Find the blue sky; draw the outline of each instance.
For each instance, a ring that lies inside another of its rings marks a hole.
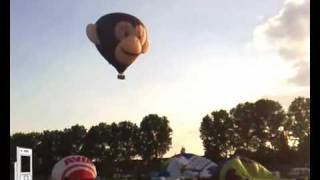
[[[282,32],[285,26],[272,26],[273,21],[285,22],[285,15],[290,13],[305,18],[305,15],[292,10],[291,4],[298,0],[284,1],[280,0],[258,1],[244,0],[240,2],[231,0],[221,1],[204,0],[200,1],[187,0],[165,1],[161,0],[149,1],[144,0],[130,1],[87,1],[83,0],[71,1],[56,0],[52,1],[23,1],[11,0],[10,19],[11,106],[11,133],[20,132],[41,131],[47,129],[62,129],[78,123],[88,128],[100,122],[108,123],[129,120],[138,124],[145,115],[152,113],[167,116],[174,131],[173,138],[173,147],[168,154],[178,152],[182,146],[195,153],[203,153],[198,131],[202,118],[211,111],[223,108],[228,109],[241,102],[255,100],[265,97],[277,100],[286,107],[297,95],[309,96],[309,83],[291,83],[304,70],[308,73],[309,61],[289,60],[280,54],[283,47],[296,52],[297,47],[285,46],[293,38],[289,36],[285,39],[277,39],[266,32],[274,31]],[[150,46],[150,50],[147,54],[139,56],[135,63],[126,70],[126,81],[118,81],[115,69],[106,62],[87,38],[84,30],[88,23],[94,23],[100,16],[112,12],[124,12],[134,15],[143,21],[147,27]],[[269,47],[264,45],[269,41],[282,43],[269,43]],[[299,4],[293,7],[306,8]],[[268,39],[263,44],[261,39]],[[188,137],[188,144],[183,140]],[[283,45],[278,47],[273,44]],[[295,59],[301,59],[299,55]]]

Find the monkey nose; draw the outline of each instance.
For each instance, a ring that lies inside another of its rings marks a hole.
[[[129,36],[127,40],[128,42],[125,47],[127,51],[129,51],[131,53],[136,54],[140,54],[142,52],[142,48],[140,40],[135,36]]]

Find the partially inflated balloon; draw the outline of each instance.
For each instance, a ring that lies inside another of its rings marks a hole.
[[[237,156],[227,160],[221,165],[219,175],[219,180],[239,179],[243,179],[264,180],[286,180],[284,179],[275,177],[271,172],[262,165],[259,163],[253,160],[243,157]]]
[[[73,156],[68,156],[62,159],[56,163],[52,170],[51,179],[52,180],[62,180],[66,179],[71,180],[78,180],[80,179],[93,180],[96,178],[97,174],[95,166],[89,158],[83,156],[77,155],[71,155]]]
[[[122,13],[113,13],[102,16],[95,24],[88,24],[86,30],[87,35],[90,41],[95,44],[96,47],[100,53],[119,73],[118,78],[120,79],[124,79],[124,75],[122,74],[135,60],[140,54],[147,52],[149,46],[146,27],[139,19],[131,15]]]
[[[165,177],[173,179],[186,178],[192,179],[203,178],[209,178],[213,176],[217,169],[217,164],[203,157],[199,156],[189,153],[183,153],[176,155],[169,159],[164,165],[158,176],[161,177]]]

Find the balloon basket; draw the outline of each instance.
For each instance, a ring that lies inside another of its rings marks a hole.
[[[117,78],[118,76],[118,79],[123,80],[125,79],[125,75],[121,74],[118,74]]]

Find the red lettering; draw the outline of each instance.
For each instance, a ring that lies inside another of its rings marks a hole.
[[[73,159],[69,158],[64,160],[64,161],[66,167],[69,163],[73,163],[74,162]]]
[[[86,160],[87,158],[83,156],[82,157],[82,162],[86,162]]]
[[[90,160],[92,159],[86,158],[87,161],[86,162],[90,164],[92,164],[94,163]]]
[[[74,156],[69,158],[68,158],[64,160],[65,166],[66,166],[72,163],[78,162],[82,162],[92,164],[94,163],[88,158],[81,156]]]
[[[72,157],[72,159],[76,162],[80,162],[81,158],[81,156],[75,156],[77,157]]]

